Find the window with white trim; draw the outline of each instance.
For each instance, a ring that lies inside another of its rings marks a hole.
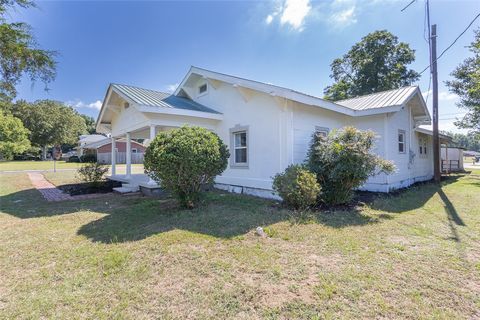
[[[401,153],[406,153],[406,135],[404,130],[398,130],[398,152]]]
[[[316,133],[322,135],[320,136],[327,137],[328,135],[330,130],[328,129],[330,128],[316,126],[315,129]]]
[[[419,138],[419,150],[420,158],[427,158],[427,139],[425,138]]]
[[[247,132],[245,131],[241,131],[239,132],[235,132],[234,135],[234,163],[237,164],[247,164]]]
[[[230,166],[233,168],[248,168],[249,160],[249,135],[248,126],[244,126],[236,125],[234,128],[230,129],[230,154],[231,152],[230,161]]]
[[[133,153],[137,153],[138,152],[136,148],[132,148],[131,151]]]

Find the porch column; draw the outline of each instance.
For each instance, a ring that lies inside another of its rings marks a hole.
[[[126,176],[128,179],[131,175],[131,137],[130,133],[126,133]]]
[[[150,139],[149,144],[151,144],[156,135],[156,126],[154,125],[150,125]],[[156,183],[150,176],[149,178],[148,185],[155,185]]]
[[[152,142],[156,135],[156,126],[154,125],[150,125],[150,143]]]
[[[116,142],[114,137],[112,135],[111,140],[111,175],[115,175],[116,173]]]

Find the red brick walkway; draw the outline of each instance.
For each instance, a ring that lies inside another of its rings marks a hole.
[[[57,188],[53,184],[46,180],[42,173],[34,172],[29,172],[28,175],[31,181],[33,186],[38,190],[47,201],[55,201],[76,200],[91,199],[104,195],[106,194],[92,194],[73,196],[65,193]]]

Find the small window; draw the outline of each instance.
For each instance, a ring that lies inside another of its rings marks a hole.
[[[235,132],[234,135],[234,163],[237,164],[247,164],[247,135],[246,131],[241,131],[243,132]]]
[[[420,157],[422,158],[426,158],[427,156],[427,141],[429,141],[425,138],[420,138],[419,141],[419,149]]]
[[[401,153],[405,153],[406,151],[405,133],[405,131],[403,130],[399,130],[398,133],[398,152]]]
[[[137,153],[137,149],[136,148],[132,148],[131,152],[133,153]]]
[[[327,137],[329,133],[329,128],[323,127],[317,127],[319,126],[315,127],[315,129],[316,133],[324,137]]]
[[[202,94],[207,92],[207,84],[202,84],[204,85],[200,85],[198,88],[198,90],[199,94]]]

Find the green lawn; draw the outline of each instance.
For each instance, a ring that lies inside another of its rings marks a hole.
[[[290,212],[279,207],[277,203],[247,196],[211,192],[200,208],[189,211],[178,209],[173,200],[111,195],[96,200],[47,203],[31,186],[26,173],[0,174],[0,319],[23,318],[99,319],[196,318],[203,319],[252,318],[283,319],[367,319],[376,318],[471,319],[480,317],[480,172],[451,176],[440,188],[432,184],[422,185],[396,195],[378,197],[371,203],[341,210],[315,213],[306,224],[293,223]],[[256,226],[263,226],[271,238],[259,238],[254,233]],[[73,177],[56,178],[59,184]]]
[[[54,161],[0,161],[0,171],[6,171],[29,170],[54,170]],[[56,161],[55,165],[57,169],[76,169],[81,165],[78,163],[70,163],[63,161]]]
[[[54,170],[54,161],[0,161],[0,171],[9,171],[32,170]],[[83,163],[71,163],[63,161],[56,161],[56,169],[78,169]],[[143,164],[132,164],[132,173],[143,173]],[[117,173],[121,174],[125,173],[125,165],[119,164],[121,165],[117,165]]]

